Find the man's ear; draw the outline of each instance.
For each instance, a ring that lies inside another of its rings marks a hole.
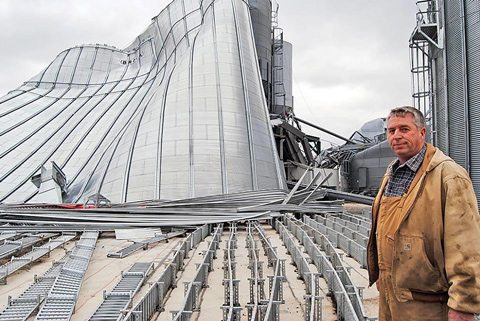
[[[420,131],[421,134],[424,139],[426,135],[426,129],[424,126]]]

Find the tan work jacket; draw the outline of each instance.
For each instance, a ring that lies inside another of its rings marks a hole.
[[[480,220],[475,193],[467,172],[450,158],[428,143],[425,158],[410,188],[407,196],[402,199],[399,224],[394,235],[393,244],[392,281],[396,297],[401,303],[422,296],[431,297],[448,295],[448,306],[455,310],[472,313],[480,313]],[[375,237],[379,206],[388,178],[388,169],[381,183],[379,192],[372,206],[372,229],[367,248],[368,267],[370,286],[376,282],[379,276],[377,245]]]

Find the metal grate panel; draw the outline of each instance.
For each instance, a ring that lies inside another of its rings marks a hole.
[[[122,314],[121,311],[126,309],[130,305],[134,295],[135,295],[144,281],[146,276],[153,268],[153,263],[149,262],[136,262],[126,273],[122,273],[122,277],[114,287],[111,292],[104,292],[104,300],[88,320],[97,321],[119,320]]]
[[[46,255],[58,247],[69,241],[75,237],[75,234],[71,234],[69,235],[65,235],[57,238],[40,247],[33,248],[32,251],[18,258],[14,257],[8,262],[0,267],[0,282],[2,281],[6,282],[7,276],[24,267],[28,265]]]
[[[75,248],[66,260],[50,291],[45,299],[45,303],[34,320],[63,320],[68,321],[73,313],[78,294],[90,259],[94,250],[94,245],[84,249],[85,244],[94,244],[98,236],[98,232],[93,232],[89,231],[84,233],[77,244]],[[87,250],[89,251],[82,257],[74,254],[79,247],[82,251]]]

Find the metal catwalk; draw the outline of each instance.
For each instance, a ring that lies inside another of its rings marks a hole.
[[[99,44],[77,46],[63,51],[40,73],[0,99],[0,202],[38,202],[39,189],[30,179],[54,161],[67,177],[62,194],[61,202],[83,202],[89,195],[100,193],[115,203],[151,199],[176,199],[248,191],[284,188],[285,184],[282,177],[261,82],[248,3],[241,0],[175,0],[169,4],[129,46],[123,49]]]

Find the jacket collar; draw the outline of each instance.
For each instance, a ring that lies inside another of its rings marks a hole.
[[[424,144],[424,145],[420,151],[415,155],[402,164],[400,164],[400,160],[397,158],[393,163],[391,167],[391,172],[388,174],[390,175],[394,172],[403,167],[408,167],[412,172],[416,173],[422,164],[425,157],[426,149],[426,144]]]
[[[426,151],[423,163],[421,167],[425,168],[425,171],[428,172],[432,171],[435,168],[442,163],[446,161],[454,161],[450,157],[446,156],[443,152],[429,143],[426,143]],[[389,165],[386,172],[386,176],[388,179],[388,174],[391,173],[393,164],[394,164],[398,161],[394,159]],[[379,189],[383,191],[383,187],[385,187],[386,183],[384,184],[382,184],[381,189]]]
[[[442,151],[437,148],[433,147],[433,145],[427,143],[427,154],[430,146],[430,151],[434,153],[432,157],[430,162],[429,162],[427,167],[426,170],[427,173],[431,171],[437,167],[439,165],[444,162],[449,161],[453,161],[450,157],[446,156]]]

